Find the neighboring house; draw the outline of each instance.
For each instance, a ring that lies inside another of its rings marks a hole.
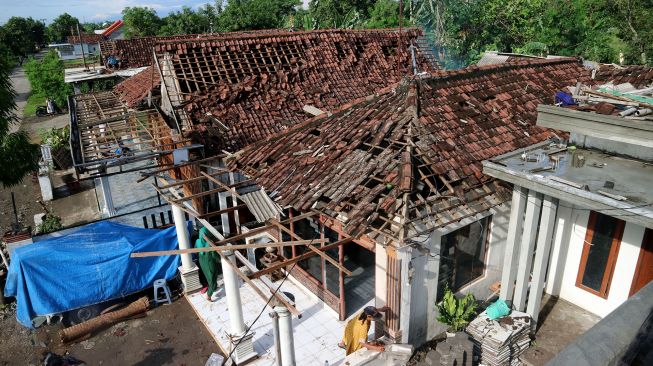
[[[653,279],[653,192],[650,187],[653,180],[653,121],[587,112],[558,107],[542,105],[538,109],[538,126],[570,132],[569,142],[548,141],[484,161],[484,173],[514,185],[501,291],[501,297],[513,301],[518,310],[526,310],[536,317],[542,292],[558,296],[604,318]],[[639,84],[644,87],[651,85],[650,79]]]
[[[104,29],[95,31],[96,34],[101,34],[104,39],[109,40],[125,39],[124,30],[124,22],[121,20],[117,20]]]
[[[436,305],[446,285],[459,293],[472,293],[480,300],[491,298],[501,278],[510,219],[510,188],[482,173],[481,161],[555,137],[553,130],[535,126],[537,104],[552,102],[555,91],[578,82],[589,82],[589,73],[576,58],[525,62],[435,73],[399,83],[290,128],[234,154],[228,166],[242,172],[266,190],[271,198],[284,209],[288,218],[303,218],[292,223],[289,230],[293,235],[272,231],[269,236],[291,239],[329,238],[331,243],[346,240],[350,242],[328,253],[352,272],[350,276],[317,256],[301,261],[292,272],[294,278],[345,319],[370,302],[391,307],[383,330],[391,341],[419,345],[445,329],[437,322]],[[305,248],[284,249],[280,254],[287,259],[304,256]]]
[[[94,34],[82,34],[82,41],[80,45],[79,36],[69,36],[66,43],[50,44],[48,47],[55,50],[62,60],[77,59],[82,59],[82,49],[85,55],[99,55],[100,51],[99,42],[103,40],[102,36]]]

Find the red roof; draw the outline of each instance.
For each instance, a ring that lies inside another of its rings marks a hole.
[[[300,211],[315,210],[343,222],[345,230],[352,235],[367,234],[379,241],[379,234],[388,239],[398,239],[404,226],[406,236],[422,233],[486,210],[509,199],[509,192],[498,183],[482,173],[482,161],[553,137],[554,131],[535,126],[537,104],[553,104],[555,92],[567,86],[590,81],[590,73],[575,59],[533,61],[480,67],[473,66],[463,70],[436,72],[430,78],[405,82],[337,110],[332,116],[318,116],[283,133],[272,136],[237,153],[230,165],[253,177],[282,206],[289,205]],[[406,205],[408,217],[402,216]]]
[[[624,83],[629,83],[638,88],[643,88],[653,86],[653,67],[640,65],[626,66],[622,67],[611,65],[601,65],[601,66],[594,76],[596,80],[603,83],[608,83],[610,82],[616,85]]]
[[[81,34],[81,36],[83,43],[88,44],[95,44],[100,42],[104,39],[102,35],[96,34]],[[79,37],[77,36],[68,36],[67,41],[68,43],[73,44],[78,44],[79,42]]]
[[[112,33],[120,28],[125,23],[121,20],[118,20],[113,23],[107,28],[106,28],[102,34],[103,37],[109,37]]]
[[[133,76],[126,79],[120,83],[114,86],[114,91],[119,97],[121,101],[131,108],[136,107],[143,102],[150,92],[160,85],[160,76],[153,66],[150,66]]]
[[[331,30],[300,32],[269,32],[261,34],[244,34],[224,36],[219,38],[157,44],[156,49],[161,64],[169,59],[176,78],[175,86],[170,85],[168,90],[175,90],[178,86],[185,105],[183,110],[193,124],[185,127],[201,130],[205,138],[202,142],[212,151],[228,150],[234,151],[279,132],[310,117],[303,109],[306,104],[327,112],[399,81],[405,74],[412,73],[412,61],[408,48],[422,33],[416,29],[408,29],[401,33],[402,47],[398,48],[399,30]],[[435,71],[438,67],[428,62],[421,50],[416,50],[416,62],[420,71]]]

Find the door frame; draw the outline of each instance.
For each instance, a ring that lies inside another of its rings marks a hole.
[[[639,289],[636,290],[637,283],[639,279],[640,274],[640,270],[643,265],[645,253],[647,250],[653,253],[653,229],[645,228],[645,230],[641,245],[639,252],[636,266],[631,285],[630,291],[628,296],[630,297],[636,293]],[[649,248],[646,247],[648,244]]]

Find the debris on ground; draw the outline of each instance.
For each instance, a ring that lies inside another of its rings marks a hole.
[[[490,320],[486,313],[483,312],[467,326],[466,331],[472,338],[474,345],[474,354],[479,356],[482,364],[490,366],[507,365],[521,365],[519,357],[530,345],[530,339],[531,319],[528,314],[516,311],[512,311],[510,315],[496,320]],[[504,319],[506,317],[511,320]]]
[[[459,332],[453,337],[449,337],[443,342],[438,343],[435,348],[429,351],[421,362],[416,364],[416,366],[443,366],[447,365],[468,366],[472,365],[474,349],[474,344],[470,339],[469,335],[463,332]]]

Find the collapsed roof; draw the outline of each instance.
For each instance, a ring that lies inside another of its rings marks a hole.
[[[615,85],[619,84],[628,83],[632,84],[636,88],[645,88],[653,85],[653,67],[640,65],[635,65],[622,67],[614,65],[601,65],[594,75],[594,79],[599,82],[606,83],[611,83]]]
[[[354,236],[366,234],[378,242],[402,242],[482,212],[509,199],[507,190],[491,178],[482,174],[482,161],[489,158],[554,137],[554,131],[535,126],[537,105],[541,103],[553,104],[555,92],[564,87],[590,81],[589,72],[575,59],[558,59],[479,67],[474,66],[461,70],[433,73],[430,78],[410,80],[343,107],[330,116],[322,115],[307,121],[286,132],[272,136],[237,153],[230,164],[254,178],[281,206],[291,206],[300,211],[316,210],[343,223],[343,230]]]
[[[416,48],[414,64],[409,48],[421,34],[421,30],[409,29],[402,32],[395,30],[331,30],[296,32],[283,31],[227,36],[221,38],[159,44],[155,47],[164,85],[163,100],[167,97],[182,121],[181,125],[186,130],[199,130],[204,145],[211,151],[234,151],[285,129],[310,117],[303,109],[308,106],[327,112],[396,82],[414,67],[420,71],[434,71],[438,68],[422,50]]]
[[[126,79],[114,86],[113,90],[115,94],[117,94],[122,102],[130,108],[134,108],[142,104],[143,104],[145,98],[159,86],[161,81],[159,74],[153,66],[149,66],[137,74]]]

